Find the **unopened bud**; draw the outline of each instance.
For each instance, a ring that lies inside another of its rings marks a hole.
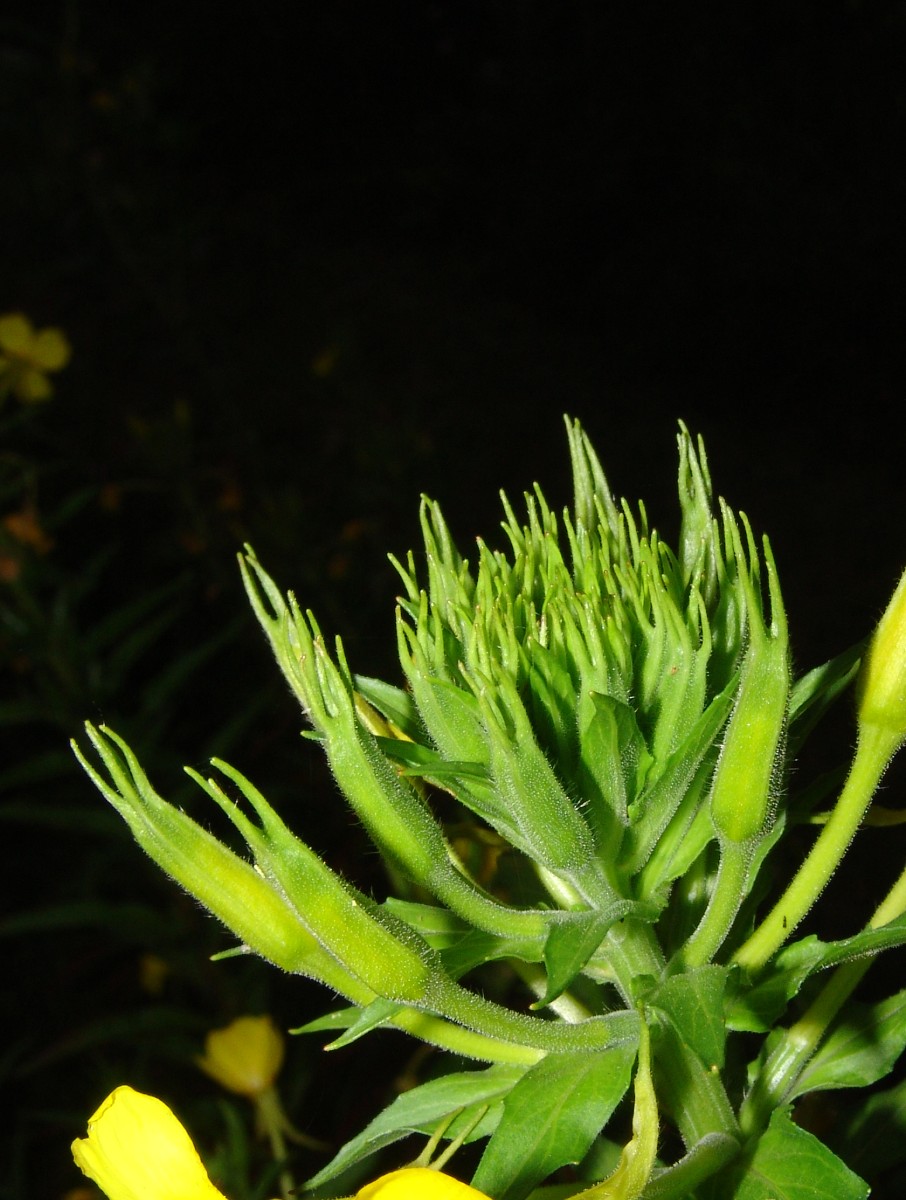
[[[894,750],[906,740],[906,569],[874,633],[861,669],[858,685],[858,717],[860,725],[885,731],[895,739]]]

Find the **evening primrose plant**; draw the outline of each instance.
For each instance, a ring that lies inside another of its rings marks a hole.
[[[486,1196],[493,1200],[577,1196],[593,1200],[861,1200],[869,1185],[797,1118],[797,1101],[808,1093],[873,1085],[890,1073],[906,1043],[906,990],[861,1005],[851,997],[878,952],[906,942],[906,873],[891,881],[886,898],[834,941],[796,932],[865,823],[882,773],[906,737],[906,574],[871,641],[801,675],[794,671],[781,586],[770,544],[723,501],[714,501],[704,446],[679,426],[680,534],[673,548],[650,526],[644,506],[615,501],[597,456],[578,422],[566,421],[575,494],[571,509],[556,514],[536,486],[519,511],[505,496],[502,547],[479,540],[470,560],[458,550],[436,502],[421,502],[422,551],[393,562],[403,583],[395,620],[401,677],[392,683],[354,673],[338,640],[330,644],[313,616],[277,586],[249,548],[239,560],[249,600],[339,788],[384,860],[392,894],[380,902],[335,872],[282,818],[250,780],[220,759],[210,776],[186,769],[244,839],[249,857],[240,856],[157,794],[129,746],[110,728],[86,726],[94,757],[75,747],[84,768],[151,857],[233,931],[242,950],[321,983],[345,1002],[298,1032],[329,1033],[331,1049],[376,1033],[409,1035],[446,1052],[429,1077],[401,1094],[308,1182],[325,1196],[342,1174],[414,1132],[429,1138],[422,1156],[359,1192],[376,1200]],[[839,796],[821,778],[791,780],[803,745],[836,699],[855,694],[856,751]],[[790,876],[790,830],[808,821],[821,828]],[[871,1112],[902,1125],[903,1089],[873,1094]],[[442,1172],[454,1147],[473,1142],[468,1184]],[[836,1140],[858,1139],[859,1117]]]

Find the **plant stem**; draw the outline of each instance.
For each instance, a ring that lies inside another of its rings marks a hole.
[[[760,1131],[767,1123],[773,1110],[782,1104],[816,1050],[828,1028],[873,963],[873,957],[842,964],[834,971],[830,979],[803,1015],[783,1036],[768,1056],[743,1107],[740,1117],[742,1127],[747,1136]],[[870,920],[869,928],[876,929],[899,917],[906,909],[906,868],[895,883]]]
[[[737,952],[732,960],[750,971],[758,971],[787,939],[815,902],[844,855],[862,820],[881,777],[898,744],[899,738],[881,726],[862,726],[851,769],[836,806],[809,853],[778,902],[752,935]]]
[[[739,843],[723,840],[720,849],[720,860],[714,889],[699,924],[677,957],[685,971],[710,962],[726,938],[746,892],[745,885],[752,854],[752,841]]]
[[[286,1165],[287,1157],[287,1149],[284,1134],[284,1126],[285,1120],[277,1093],[274,1088],[269,1088],[257,1096],[254,1101],[258,1120],[268,1137],[275,1162],[282,1165],[279,1177],[282,1200],[290,1200],[296,1191],[293,1177]]]
[[[647,976],[656,981],[662,978],[666,966],[663,952],[650,925],[628,916],[614,925],[609,929],[596,955],[606,961],[627,1006],[633,1007],[637,999],[634,984]]]
[[[739,1141],[739,1127],[719,1071],[706,1068],[698,1057],[683,1041],[672,1026],[668,1024],[662,1028],[655,1044],[658,1093],[681,1135],[686,1147],[690,1149],[711,1134],[721,1134]]]
[[[733,1139],[738,1139],[738,1126],[720,1074],[706,1069],[669,1026],[661,1031],[654,1048],[662,1094],[688,1148],[710,1134],[721,1134]],[[641,982],[646,976],[655,981],[662,979],[665,969],[664,956],[651,927],[635,919],[627,918],[611,928],[601,947],[602,956],[606,958],[620,990],[632,1005],[633,984]]]

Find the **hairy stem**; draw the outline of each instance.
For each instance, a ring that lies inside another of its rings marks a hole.
[[[876,725],[862,728],[850,772],[835,808],[803,863],[776,905],[734,956],[734,961],[750,971],[759,970],[784,943],[815,902],[839,864],[859,827],[882,775],[897,746],[898,739],[887,730]]]

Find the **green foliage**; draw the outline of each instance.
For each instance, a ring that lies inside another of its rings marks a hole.
[[[334,989],[347,1005],[302,1029],[331,1032],[335,1048],[394,1027],[450,1053],[433,1077],[394,1101],[310,1181],[320,1190],[404,1135],[416,1131],[457,1144],[489,1137],[472,1182],[497,1200],[523,1200],[551,1178],[599,1200],[810,1200],[865,1197],[868,1188],[832,1150],[790,1118],[791,1101],[807,1092],[868,1086],[889,1074],[906,1044],[902,994],[865,1006],[850,999],[875,954],[905,940],[906,874],[857,933],[829,942],[811,935],[786,944],[839,863],[895,747],[861,723],[853,769],[803,868],[790,881],[781,874],[788,831],[810,808],[792,809],[785,790],[795,755],[858,670],[858,649],[793,680],[779,577],[767,538],[758,544],[746,518],[713,501],[705,451],[682,426],[679,433],[681,530],[675,553],[649,525],[644,507],[615,502],[595,453],[578,424],[567,421],[575,493],[573,509],[557,517],[538,489],[526,496],[524,519],[504,497],[506,551],[478,542],[474,564],[462,557],[435,502],[421,504],[424,553],[395,563],[403,584],[395,630],[404,686],[354,674],[339,640],[330,648],[313,616],[277,587],[250,549],[240,559],[248,597],[341,791],[385,862],[394,894],[379,905],[300,840],[248,779],[219,759],[212,760],[227,784],[188,772],[238,829],[254,862],[250,865],[157,795],[126,743],[109,729],[88,729],[104,771],[82,763],[152,858],[226,923],[245,948]],[[492,1065],[463,1071],[463,1057]]]

